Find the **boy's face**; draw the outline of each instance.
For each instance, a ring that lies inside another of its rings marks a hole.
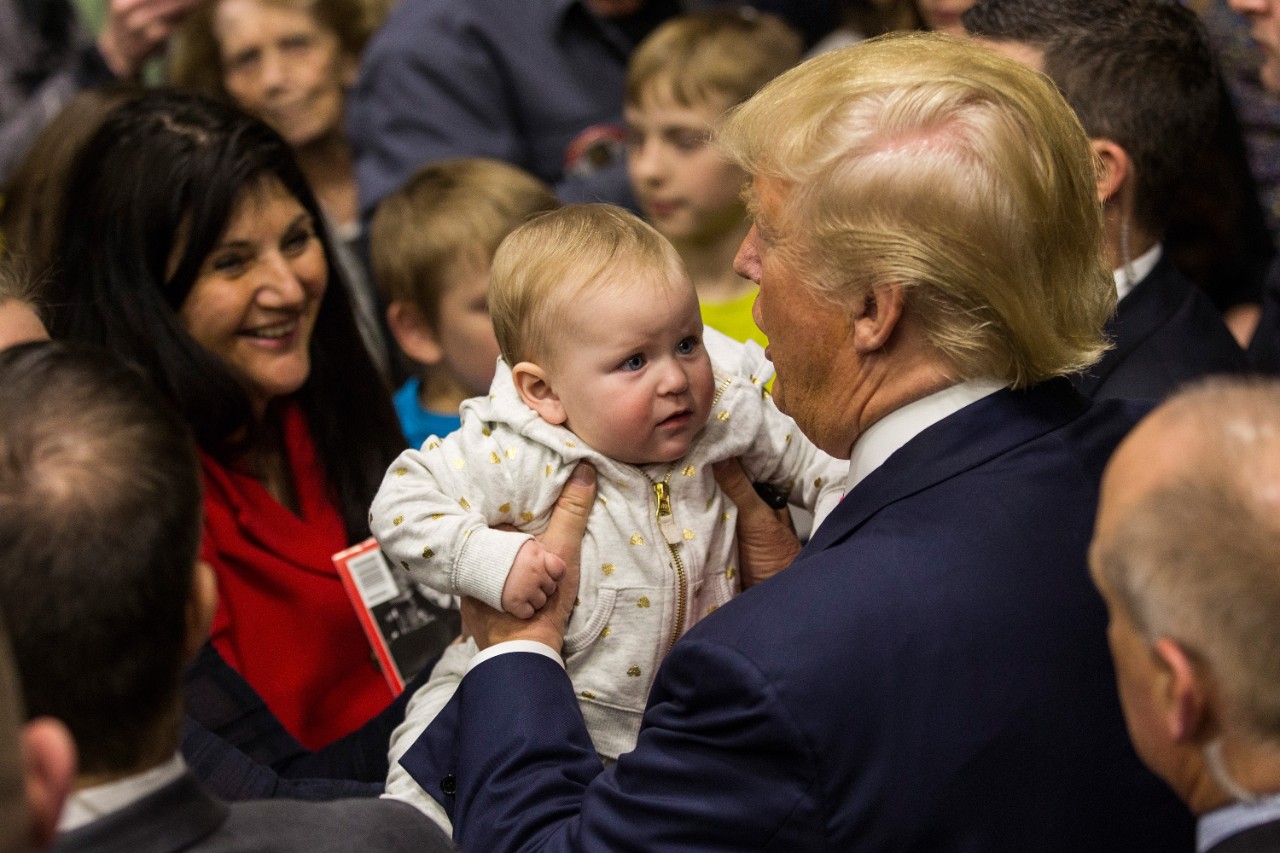
[[[629,104],[624,108],[628,130],[627,156],[630,180],[643,213],[658,231],[674,242],[708,242],[731,233],[740,240],[739,231],[746,229],[746,215],[739,195],[744,176],[740,169],[726,162],[709,143],[710,129],[728,104],[716,103],[692,107],[681,107],[672,98],[649,95],[639,105]]]
[[[488,276],[489,270],[487,262],[456,263],[449,284],[440,298],[435,334],[441,351],[441,358],[437,370],[456,386],[463,399],[488,394],[494,376],[496,361],[500,353],[487,305]]]
[[[545,368],[550,386],[559,398],[566,416],[565,426],[606,457],[633,464],[675,461],[686,454],[707,420],[714,392],[711,364],[702,340],[702,325],[696,293],[686,277],[671,281],[651,277],[619,286],[603,285],[577,297],[567,308],[562,334],[557,335]]]

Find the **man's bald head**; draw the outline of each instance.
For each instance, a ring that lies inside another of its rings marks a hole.
[[[1280,381],[1212,380],[1176,395],[1141,423],[1116,451],[1104,478],[1090,566],[1112,614],[1110,637],[1123,703],[1133,739],[1144,758],[1201,812],[1227,796],[1202,759],[1204,746],[1222,738],[1249,753],[1260,749],[1280,756]],[[1254,789],[1264,777],[1246,755],[1237,753],[1230,776]]]

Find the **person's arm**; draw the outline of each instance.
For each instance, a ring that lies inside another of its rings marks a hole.
[[[472,598],[464,597],[461,602],[463,632],[472,638],[487,660],[492,655],[491,648],[510,641],[532,641],[547,647],[558,660],[563,647],[564,633],[577,597],[580,573],[581,544],[596,494],[596,472],[589,463],[579,463],[572,471],[557,500],[547,527],[537,538],[543,547],[563,560],[566,568],[558,587],[545,604],[531,619],[520,619]]]
[[[108,83],[115,79],[134,77],[144,61],[162,48],[180,21],[197,0],[110,0],[103,34],[92,42],[76,22],[72,37],[72,47],[66,51],[61,65],[53,69],[23,101],[20,107],[0,117],[0,186],[7,181],[46,125],[82,90]],[[9,18],[0,23],[15,27],[16,32],[7,34],[8,38],[38,39],[38,34],[26,30],[10,11]],[[0,60],[1,71],[16,76],[25,69],[11,67],[6,57]],[[7,39],[0,35],[0,49]]]
[[[539,458],[533,446],[522,446],[519,452],[508,454],[500,440],[500,426],[490,430],[480,416],[464,412],[462,428],[445,438],[428,442],[421,450],[405,450],[390,466],[370,510],[370,527],[393,566],[410,572],[415,580],[443,593],[476,597],[493,607],[502,607],[502,593],[516,556],[532,536],[510,530],[492,530],[490,525],[515,523],[529,507],[523,502],[529,488],[541,488],[545,478],[538,476]]]
[[[747,589],[787,568],[802,550],[802,545],[797,536],[786,507],[775,509],[762,500],[738,459],[729,459],[713,464],[713,471],[718,484],[738,509],[736,529],[742,589]]]
[[[380,38],[367,50],[356,87],[349,94],[347,128],[353,147],[362,214],[368,219],[379,201],[404,183],[424,163],[451,157],[486,156],[528,167],[529,158],[514,118],[511,93],[505,86],[497,58],[492,56],[483,38],[468,25],[465,17],[445,11],[436,16],[414,21],[414,40],[397,35]]]
[[[199,0],[108,0],[106,21],[102,32],[97,41],[97,48],[109,69],[118,78],[128,78],[137,75],[145,61],[160,52],[191,9]]]
[[[238,801],[280,798],[322,801],[360,797],[375,797],[382,793],[382,782],[364,782],[350,779],[314,777],[286,778],[269,765],[258,762],[187,715],[184,720],[181,749],[185,761],[202,784],[220,798],[233,802]]]
[[[555,662],[538,654],[502,654],[475,667],[463,680],[454,700],[402,761],[409,773],[450,812],[457,840],[462,849],[516,851],[588,850],[639,851],[670,849],[723,850],[769,849],[788,850],[821,849],[823,840],[811,835],[822,823],[822,804],[815,757],[772,686],[751,662],[723,645],[684,638],[661,666],[636,748],[603,771],[579,712],[571,682]]]

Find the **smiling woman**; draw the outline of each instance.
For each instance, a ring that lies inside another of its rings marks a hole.
[[[194,95],[156,92],[112,111],[76,161],[70,179],[78,197],[62,228],[62,271],[51,281],[54,334],[102,343],[138,366],[172,399],[197,435],[204,474],[206,530],[202,555],[217,571],[221,600],[212,635],[215,647],[257,689],[282,722],[308,747],[317,747],[357,727],[390,699],[329,557],[368,534],[366,510],[381,474],[403,444],[387,391],[361,344],[343,286],[329,286],[337,275],[318,206],[285,141],[267,126],[225,105]]]

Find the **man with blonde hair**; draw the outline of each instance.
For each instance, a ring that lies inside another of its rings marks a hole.
[[[571,577],[538,616],[523,621],[468,602],[465,617],[482,649],[451,703],[402,762],[445,806],[464,849],[987,851],[1171,851],[1191,849],[1191,816],[1139,762],[1127,741],[1105,640],[1105,608],[1088,581],[1086,553],[1102,468],[1138,414],[1125,403],[1087,404],[1064,377],[1096,361],[1116,292],[1103,259],[1091,151],[1072,112],[1043,77],[980,46],[938,34],[879,39],[816,58],[780,76],[731,114],[718,134],[722,149],[753,178],[748,199],[754,222],[735,264],[761,288],[754,311],[777,370],[774,399],[820,449],[851,462],[846,496],[787,567],[717,610],[676,643],[657,673],[635,749],[606,771],[596,761],[557,657],[575,588]],[[778,548],[777,520],[729,470],[722,482],[739,506],[743,569],[763,574],[757,537]]]
[[[1166,780],[1200,818],[1198,848],[1203,853],[1243,853],[1280,850],[1280,576],[1276,563],[1280,542],[1280,381],[1217,379],[1182,392],[1143,421],[1119,447],[1104,477],[1091,561],[1094,579],[1111,612],[1109,635],[1123,705],[1133,742],[1148,765]]]

